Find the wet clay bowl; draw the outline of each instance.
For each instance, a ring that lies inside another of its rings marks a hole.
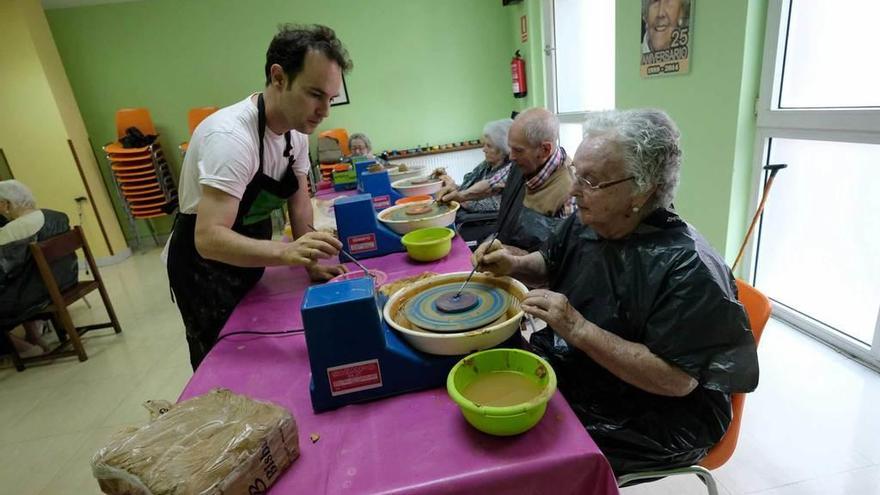
[[[455,231],[446,227],[430,227],[419,229],[409,232],[402,237],[401,242],[405,247],[410,258],[417,261],[426,262],[436,261],[448,255],[451,250],[451,242],[455,235]]]
[[[534,427],[544,415],[548,402],[556,391],[557,381],[555,373],[550,365],[540,357],[532,353],[517,349],[490,349],[467,356],[454,366],[447,377],[447,392],[460,409],[467,422],[479,430],[492,435],[505,436],[517,435]]]
[[[399,165],[392,164],[389,168],[389,179],[393,182],[411,178],[414,178],[422,176],[426,176],[428,172],[425,166],[415,166],[407,165],[405,171],[400,171]]]
[[[433,178],[429,176],[421,177],[409,178],[393,181],[390,186],[395,189],[404,196],[429,195],[437,192],[442,188],[443,182],[441,179]]]
[[[433,201],[433,196],[425,194],[427,195],[420,195],[404,197],[399,199],[395,201],[395,205],[407,204],[411,204],[416,202],[427,201]]]
[[[454,201],[447,204],[437,203],[426,201],[396,205],[381,211],[378,215],[378,220],[396,233],[403,235],[418,229],[433,227],[443,227],[453,224],[460,204]]]
[[[441,333],[424,330],[412,324],[405,315],[405,307],[407,302],[419,293],[432,287],[453,282],[463,283],[470,272],[458,272],[427,278],[399,290],[390,297],[383,310],[384,319],[393,329],[397,330],[408,343],[418,350],[434,355],[462,355],[496,346],[511,337],[518,329],[523,313],[519,304],[524,298],[528,290],[522,283],[509,277],[496,277],[476,272],[471,280],[494,286],[502,290],[511,297],[511,302],[507,307],[502,317],[486,326],[467,331]]]

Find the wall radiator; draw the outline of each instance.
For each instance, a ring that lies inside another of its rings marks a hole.
[[[484,160],[484,155],[481,147],[473,149],[454,151],[425,155],[414,157],[397,157],[388,161],[393,164],[405,163],[409,166],[425,166],[428,172],[432,171],[436,168],[443,167],[446,169],[448,175],[454,179],[456,183],[460,184],[465,174],[471,171]]]

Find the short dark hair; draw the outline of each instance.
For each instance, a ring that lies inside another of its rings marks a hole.
[[[300,25],[287,24],[279,26],[279,31],[272,40],[267,51],[265,68],[266,86],[271,83],[271,74],[270,69],[273,64],[279,64],[289,78],[288,88],[296,76],[302,71],[306,55],[311,50],[319,51],[329,59],[334,61],[339,65],[343,72],[349,71],[353,66],[347,51],[331,28],[321,25],[314,25],[306,26]]]

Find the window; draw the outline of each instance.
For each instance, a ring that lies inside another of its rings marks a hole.
[[[756,167],[774,163],[789,164],[776,177],[753,249],[750,271],[756,286],[775,301],[774,314],[836,347],[874,365],[880,365],[880,221],[880,196],[876,193],[880,177],[880,76],[871,67],[875,36],[872,23],[880,14],[880,3],[849,0],[822,2],[770,0],[769,6],[756,136]]]
[[[553,0],[553,36],[547,39],[552,41],[547,54],[555,57],[550,67],[555,67],[553,99],[554,110],[558,113],[567,113],[614,109],[615,34],[614,29],[615,9],[614,0]]]

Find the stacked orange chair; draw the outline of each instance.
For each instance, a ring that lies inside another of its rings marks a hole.
[[[189,133],[191,137],[198,124],[200,123],[207,117],[218,110],[218,108],[213,106],[209,106],[205,107],[191,108],[188,113]],[[185,155],[188,148],[188,141],[178,145],[182,156]]]
[[[319,133],[319,140],[322,138],[328,138],[336,141],[342,154],[346,156],[351,154],[348,144],[349,135],[345,128],[333,128]],[[331,162],[320,162],[320,168],[321,178],[325,180],[330,180],[335,166],[339,164],[338,160]]]
[[[148,110],[144,108],[120,109],[116,114],[117,140],[103,147],[110,165],[119,196],[122,200],[129,218],[131,229],[139,243],[135,220],[148,220],[171,214],[176,210],[178,201],[177,189],[168,164],[158,139],[146,146],[135,148],[125,148],[118,139],[126,135],[127,129],[135,126],[143,135],[158,135]],[[148,221],[149,226],[155,241],[155,231]]]

